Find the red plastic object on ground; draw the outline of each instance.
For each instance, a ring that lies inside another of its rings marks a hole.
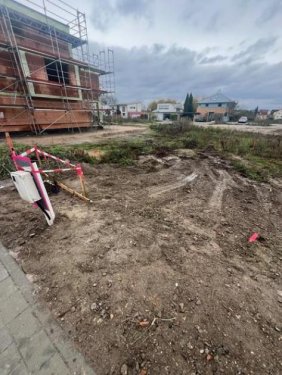
[[[260,236],[259,233],[253,233],[248,240],[249,243],[252,243],[259,239]]]

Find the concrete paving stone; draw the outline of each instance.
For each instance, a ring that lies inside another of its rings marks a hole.
[[[18,290],[15,290],[0,306],[0,315],[4,323],[5,324],[6,324],[12,320],[28,307],[28,305],[26,301]]]
[[[28,372],[23,361],[21,361],[16,367],[9,375],[30,375],[30,372]],[[59,373],[57,374],[59,375]]]
[[[0,328],[1,330],[4,326],[4,323],[0,315]]]
[[[14,292],[18,289],[17,288],[13,281],[11,277],[7,277],[7,278],[0,282],[0,305]]]
[[[0,354],[8,348],[8,346],[12,344],[12,338],[7,328],[3,327],[0,331]]]
[[[36,319],[32,313],[32,309],[29,307],[25,310],[14,319],[7,325],[8,328],[19,348],[37,332],[41,329],[41,326],[37,319]]]
[[[28,370],[38,375],[40,369],[46,361],[47,362],[56,352],[56,350],[49,339],[45,331],[41,330],[30,338],[30,339],[25,342],[25,345],[20,348],[19,349],[26,364]]]
[[[2,281],[3,280],[9,276],[8,273],[2,263],[0,261],[0,281]]]
[[[2,350],[0,353],[0,375],[65,375],[73,374],[82,375],[95,375],[94,371],[87,365],[83,356],[75,350],[73,344],[62,330],[58,323],[54,320],[50,312],[34,298],[34,290],[32,285],[28,281],[25,275],[17,264],[0,242],[0,343]]]
[[[55,354],[54,356],[50,358],[47,362],[44,363],[40,370],[40,375],[58,375],[56,374],[65,375],[70,375],[71,373],[70,371],[65,364],[62,359],[58,354]]]
[[[0,374],[2,375],[6,375],[11,374],[12,371],[17,368],[18,364],[22,361],[20,354],[17,349],[15,344],[13,342],[7,349],[0,354]],[[24,364],[23,367],[25,367]]]

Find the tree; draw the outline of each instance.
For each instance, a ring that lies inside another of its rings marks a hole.
[[[191,119],[193,119],[195,111],[195,104],[192,93],[189,94],[187,93],[184,105],[184,116],[186,116]]]
[[[157,101],[153,101],[149,103],[148,106],[148,111],[152,112],[152,111],[157,109]]]
[[[175,104],[177,103],[176,100],[172,99],[161,99],[159,100],[155,100],[149,103],[148,106],[148,111],[149,111],[153,112],[152,111],[157,109],[157,105],[160,103],[170,103]]]
[[[187,92],[186,98],[184,104],[184,115],[188,115],[189,109],[189,95]]]

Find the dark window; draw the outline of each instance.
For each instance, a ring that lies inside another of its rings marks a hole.
[[[219,102],[218,107],[222,107],[222,104],[220,103]]]
[[[11,19],[11,23],[13,31],[16,35],[24,35],[24,27],[23,23],[20,22],[14,19]]]
[[[208,107],[210,105],[206,104],[205,106]]]
[[[48,76],[48,80],[51,81],[60,83],[64,84],[69,84],[69,73],[68,64],[64,63],[61,63],[58,61],[45,58],[45,62],[46,70]]]

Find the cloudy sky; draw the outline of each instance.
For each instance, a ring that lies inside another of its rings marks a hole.
[[[183,101],[187,92],[192,91],[195,97],[209,95],[220,89],[228,96],[238,101],[241,106],[253,108],[257,105],[261,108],[271,108],[282,107],[282,0],[212,0],[206,1],[188,0],[69,0],[70,4],[77,6],[87,14],[89,38],[93,47],[99,50],[103,46],[114,48],[115,54],[116,89],[117,97],[120,102],[140,100],[147,102],[156,98],[173,98]]]

